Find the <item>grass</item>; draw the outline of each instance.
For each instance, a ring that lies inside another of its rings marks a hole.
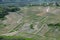
[[[34,40],[31,38],[27,38],[19,36],[0,36],[0,40]]]

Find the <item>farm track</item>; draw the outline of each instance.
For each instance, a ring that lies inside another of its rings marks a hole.
[[[12,29],[7,31],[8,33],[15,29],[19,24],[20,26],[20,23],[12,26],[16,26],[12,28],[10,28]],[[40,30],[33,34],[37,34],[43,27],[42,27],[39,29]],[[48,17],[44,18],[41,22],[42,22]],[[19,18],[18,22],[20,20]]]
[[[22,16],[16,21],[13,21],[13,22],[6,31],[4,29],[5,33],[8,33],[18,26],[20,23],[17,23],[18,20],[20,20],[21,23],[22,21],[21,22],[22,18],[21,20],[20,19]],[[14,13],[13,12],[13,14],[14,14]],[[7,27],[8,27],[8,26],[7,25]]]
[[[4,34],[2,35],[15,35],[20,33],[21,31],[21,29],[18,30],[18,31],[10,33]],[[37,31],[38,32],[32,33],[36,35],[37,33],[41,31],[44,27],[42,24],[41,28]],[[41,22],[42,22],[48,17],[44,18]],[[31,34],[30,33],[30,35],[31,35]]]
[[[43,30],[41,29],[45,26],[42,26],[46,23],[44,23],[38,31],[33,34],[37,34],[40,30]],[[42,22],[46,20],[47,17],[48,19],[48,16],[41,21]]]

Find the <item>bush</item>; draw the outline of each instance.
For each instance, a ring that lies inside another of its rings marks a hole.
[[[54,24],[48,24],[48,26],[54,26]]]
[[[30,27],[31,29],[35,29],[33,27],[33,24],[31,24]]]

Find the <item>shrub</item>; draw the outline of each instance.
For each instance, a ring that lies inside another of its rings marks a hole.
[[[31,29],[35,29],[33,27],[33,24],[31,24],[30,27]]]

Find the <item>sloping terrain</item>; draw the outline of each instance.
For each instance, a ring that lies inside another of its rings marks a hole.
[[[14,12],[9,12],[9,15],[6,16],[7,19],[2,21],[3,24],[6,24],[6,26],[1,29],[0,28],[1,32],[0,30],[0,35],[13,36],[13,35],[18,36],[20,35],[21,36],[32,38],[35,40],[41,40],[39,39],[44,40],[59,40],[60,38],[59,39],[60,35],[60,27],[59,29],[60,25],[59,27],[55,26],[48,26],[48,24],[55,24],[60,23],[60,7],[51,7],[47,6],[49,7],[35,6],[31,6],[33,7],[19,7],[22,9],[20,11]]]

